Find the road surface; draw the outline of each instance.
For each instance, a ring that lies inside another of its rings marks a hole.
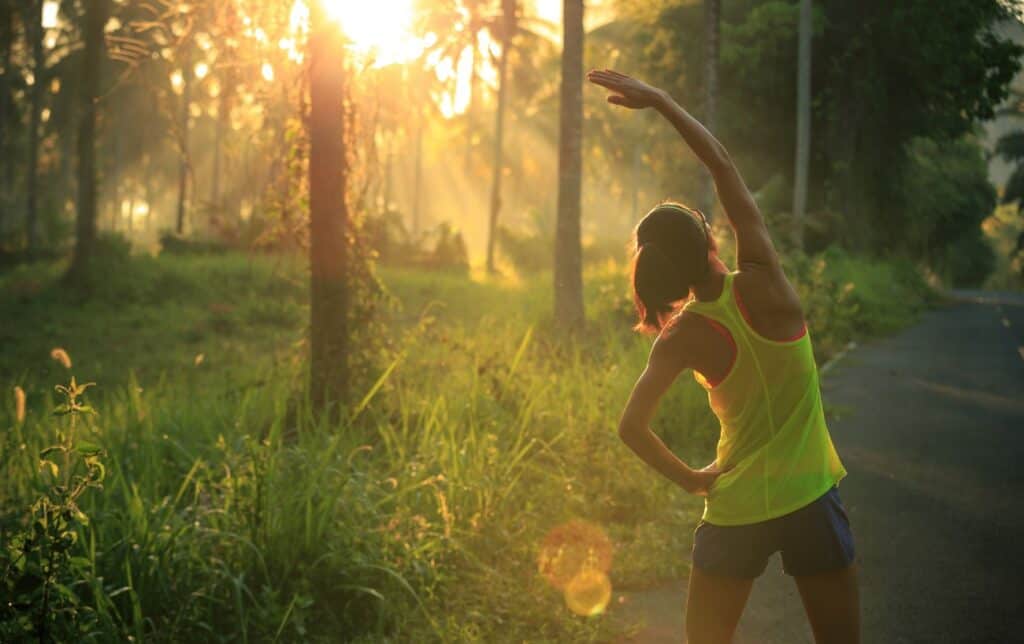
[[[864,643],[1024,642],[1024,296],[960,291],[949,304],[925,314],[918,324],[892,337],[872,341],[850,352],[825,378],[822,389],[829,408],[838,415],[829,421],[833,439],[850,474],[839,487],[856,535],[860,573]],[[736,636],[737,644],[813,642],[794,583],[783,574],[777,554],[754,588]],[[631,642],[657,644],[682,642],[685,581],[627,595],[629,611],[647,625]]]

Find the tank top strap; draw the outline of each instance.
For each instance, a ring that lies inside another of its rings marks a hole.
[[[691,299],[684,305],[683,310],[704,315],[730,326],[734,318],[734,313],[737,309],[734,295],[733,282],[736,272],[729,272],[724,276],[722,290],[718,297],[714,300],[701,301],[695,298]]]

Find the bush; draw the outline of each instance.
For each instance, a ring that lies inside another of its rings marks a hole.
[[[161,248],[161,253],[172,255],[196,255],[223,254],[231,250],[225,243],[215,241],[195,239],[183,237],[168,231],[161,234],[159,240]]]
[[[417,236],[411,235],[404,225],[402,215],[396,211],[391,211],[375,216],[369,216],[364,220],[362,229],[365,241],[376,254],[381,263],[392,266],[414,267],[435,270],[452,270],[463,272],[469,269],[468,250],[462,233],[449,222],[445,221],[438,224],[437,227]]]

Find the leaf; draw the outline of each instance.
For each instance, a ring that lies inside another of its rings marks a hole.
[[[94,456],[102,452],[103,450],[100,446],[89,441],[81,440],[76,443],[75,451],[84,456]]]
[[[92,484],[97,484],[105,479],[106,472],[105,467],[102,462],[98,460],[95,456],[86,457],[86,466],[96,471],[91,477]]]
[[[57,464],[47,459],[40,459],[39,466],[40,471],[45,467],[49,468],[51,475],[56,479],[59,475],[59,468]]]
[[[72,412],[72,406],[66,403],[57,406],[53,411],[53,415],[58,416],[66,415]]]

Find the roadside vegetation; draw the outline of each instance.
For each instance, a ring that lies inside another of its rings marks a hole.
[[[350,413],[335,422],[309,412],[301,357],[309,307],[299,260],[240,255],[136,257],[115,254],[108,278],[82,301],[58,286],[60,264],[35,264],[0,276],[3,346],[0,460],[3,590],[14,602],[0,609],[0,639],[15,641],[45,630],[58,639],[181,641],[328,641],[345,640],[556,641],[603,640],[627,628],[613,606],[600,618],[577,617],[540,570],[545,537],[573,520],[584,520],[612,544],[609,579],[615,592],[683,574],[700,503],[648,473],[614,435],[619,409],[645,360],[650,341],[633,333],[623,264],[592,265],[586,273],[587,329],[575,342],[564,341],[550,326],[548,276],[485,278],[466,273],[384,269],[380,276],[391,298],[380,314],[383,341],[359,384]],[[866,261],[834,250],[788,260],[806,306],[811,332],[823,359],[850,339],[890,331],[911,321],[932,295],[910,263]],[[700,388],[688,378],[665,399],[655,427],[683,457],[698,463],[712,458],[716,428]],[[72,378],[97,384],[80,393],[74,414],[54,386]],[[58,530],[41,508],[65,507]],[[68,482],[76,477],[90,484],[70,500]]]

